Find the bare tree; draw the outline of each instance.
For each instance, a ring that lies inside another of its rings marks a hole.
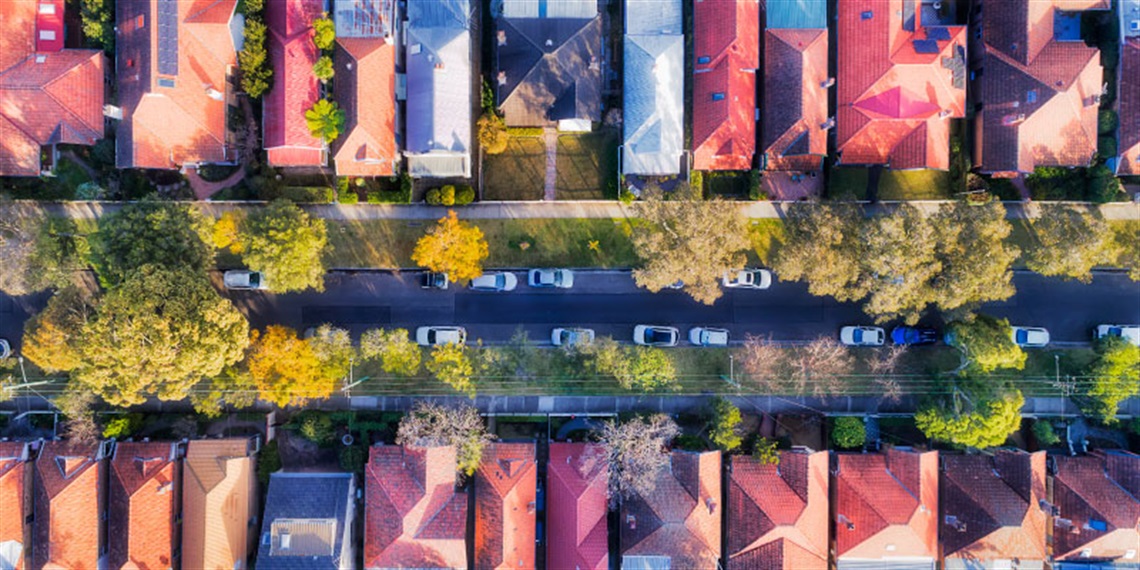
[[[71,442],[81,445],[90,445],[95,443],[100,439],[101,433],[94,419],[94,405],[96,399],[94,393],[85,386],[81,386],[76,381],[71,381],[64,392],[55,399],[54,404],[65,417],[63,425],[63,435]]]
[[[676,423],[665,414],[655,414],[647,418],[637,417],[619,424],[613,421],[605,422],[597,438],[601,445],[595,452],[604,454],[609,468],[608,487],[609,505],[616,509],[622,499],[650,492],[655,488],[658,474],[668,463],[670,457],[667,446],[681,432]]]
[[[457,468],[466,475],[471,475],[477,470],[485,445],[494,440],[496,436],[487,433],[485,425],[477,410],[471,406],[448,407],[430,402],[420,402],[401,420],[397,434],[396,443],[401,445],[422,447],[455,446],[458,458]]]
[[[781,391],[787,388],[785,384],[787,357],[784,349],[778,346],[768,338],[748,335],[742,348],[739,353],[741,365],[753,385],[763,390],[772,391]]]
[[[33,223],[13,212],[0,215],[0,267],[5,268],[0,273],[0,290],[13,295],[21,295],[31,292],[32,288],[28,278],[29,262],[35,247],[35,228]]]
[[[810,393],[818,397],[833,393],[842,387],[842,377],[853,369],[854,360],[848,348],[832,338],[821,336],[805,345],[796,347],[791,350],[789,359],[791,364],[790,379],[793,386],[797,387],[800,393]]]

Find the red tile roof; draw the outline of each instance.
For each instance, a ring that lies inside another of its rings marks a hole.
[[[1054,520],[1053,555],[1058,560],[1081,560],[1082,551],[1088,549],[1092,559],[1121,559],[1131,549],[1135,557],[1127,562],[1136,563],[1136,552],[1140,543],[1140,456],[1124,451],[1112,450],[1098,455],[1071,457],[1058,455],[1054,457],[1056,468],[1053,491],[1055,505],[1061,512]]]
[[[535,460],[535,443],[492,443],[485,448],[479,468],[475,476],[475,567],[481,570],[502,569],[535,568],[536,507],[537,471]]]
[[[1098,50],[1079,41],[1057,41],[1053,36],[1055,11],[1063,10],[1108,9],[1107,3],[1097,0],[1009,0],[987,6],[980,16],[984,42],[974,42],[983,53],[973,95],[982,106],[975,116],[975,159],[979,171],[1007,176],[1031,172],[1038,166],[1087,166],[1097,151],[1097,119],[1103,71],[1100,65]]]
[[[16,543],[21,550],[15,562],[14,570],[21,570],[24,566],[23,561],[24,549],[27,545],[28,538],[25,534],[24,517],[26,508],[30,506],[26,500],[26,474],[28,469],[27,458],[27,444],[20,442],[0,442],[0,505],[4,505],[4,516],[0,516],[0,543]]]
[[[892,557],[916,557],[933,558],[937,556],[938,478],[938,455],[936,451],[920,452],[892,448],[880,453],[866,454],[837,454],[837,472],[832,483],[835,488],[835,528],[838,558],[877,560]]]
[[[321,55],[312,40],[311,22],[321,16],[323,2],[319,0],[279,0],[268,2],[265,7],[267,22],[270,32],[268,47],[274,71],[273,87],[265,96],[263,103],[264,146],[270,164],[276,166],[323,166],[325,157],[323,142],[312,136],[303,115],[319,97],[319,83],[311,69]]]
[[[1140,77],[1140,37],[1133,37],[1128,39],[1122,47],[1120,78],[1125,79],[1118,82],[1119,96],[1119,148],[1120,156],[1117,172],[1120,175],[1140,176],[1140,82],[1134,78]]]
[[[731,459],[728,494],[728,569],[749,570],[826,570],[828,558],[828,454],[824,452],[805,452],[783,451],[778,465],[766,465],[751,457],[735,456]]]
[[[828,79],[828,34],[826,29],[768,29],[765,34],[765,75],[763,133],[764,165],[767,170],[819,170],[827,150],[827,131],[822,127],[828,118],[828,89],[824,87]]]
[[[99,481],[102,461],[97,446],[82,446],[60,441],[45,442],[35,463],[34,504],[35,515],[32,549],[32,568],[42,568],[50,565],[71,570],[96,570],[99,557],[100,512]]]
[[[949,166],[949,118],[962,118],[965,113],[965,76],[966,30],[964,26],[942,27],[949,39],[940,39],[921,23],[920,10],[914,10],[914,0],[850,0],[839,3],[837,27],[838,47],[837,147],[841,164],[886,164],[895,169],[933,168],[946,170]],[[904,21],[907,4],[913,13]]]
[[[161,40],[158,33],[157,18],[159,0],[119,0],[116,4],[118,28],[116,73],[123,118],[118,124],[116,162],[120,168],[149,168],[176,169],[187,163],[208,163],[225,161],[233,158],[226,145],[226,98],[228,73],[236,64],[236,52],[229,25],[238,0],[185,0],[178,2],[177,75],[160,75],[157,55]]]
[[[580,570],[604,570],[609,568],[607,524],[607,501],[606,492],[608,471],[600,445],[582,443],[551,443],[547,474],[548,482],[548,496],[546,517],[549,534],[547,541],[547,558],[549,567],[574,568]]]
[[[955,560],[966,566],[979,559],[1018,559],[1024,562],[1035,561],[1041,565],[1046,557],[1046,514],[1040,504],[1045,497],[1045,471],[1046,455],[1043,451],[1031,454],[1023,451],[1001,450],[992,455],[943,455],[940,482],[940,503],[942,507],[940,524],[943,552],[948,561]]]
[[[116,444],[111,463],[108,530],[108,560],[111,568],[118,569],[134,563],[138,568],[159,570],[173,567],[175,500],[175,444],[168,442],[123,442]]]
[[[38,0],[4,0],[0,5],[0,175],[21,176],[38,176],[41,170],[40,147],[62,143],[91,145],[103,135],[104,74],[105,58],[100,50],[62,50],[62,20],[64,5],[61,0],[52,0],[44,3],[56,7],[56,15],[38,14]],[[55,41],[37,41],[36,27],[57,32]]]
[[[367,568],[404,567],[466,567],[466,549],[467,493],[456,491],[456,453],[453,447],[424,448],[393,446],[378,446],[370,448],[370,460],[365,469],[365,524],[364,561]]]
[[[745,170],[751,168],[755,147],[756,117],[756,71],[759,67],[759,0],[705,0],[694,5],[693,37],[696,60],[693,79],[693,165],[696,170]],[[707,57],[708,63],[700,62]]]
[[[390,176],[394,174],[398,151],[395,140],[395,49],[382,38],[339,38],[334,56],[337,81],[336,97],[347,116],[345,131],[335,143],[335,172],[341,176]]]
[[[721,457],[719,451],[701,453],[672,451],[670,464],[658,474],[655,489],[650,493],[623,501],[620,519],[622,558],[641,556],[661,556],[670,558],[672,568],[715,568],[721,553]]]

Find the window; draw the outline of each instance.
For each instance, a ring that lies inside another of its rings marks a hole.
[[[56,7],[54,3],[41,3],[38,10],[40,14],[50,15],[54,15],[56,12]]]
[[[1037,100],[1037,91],[1034,89],[1028,91],[1026,95],[1026,103],[1029,104],[1035,103]]]
[[[716,92],[712,94],[712,100],[715,101],[721,101],[725,99],[725,93],[721,92]]]
[[[708,56],[700,56],[697,60],[698,65],[699,64],[708,64],[711,62],[711,58]]]
[[[56,38],[56,34],[54,30],[41,30],[39,33],[39,39],[42,41],[54,41]]]
[[[157,79],[157,83],[160,87],[173,88],[176,86],[174,79],[161,77]]]

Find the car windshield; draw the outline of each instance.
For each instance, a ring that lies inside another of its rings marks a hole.
[[[1109,328],[1108,334],[1114,336],[1122,336],[1123,334],[1123,329],[1119,327],[1113,327]]]
[[[854,342],[859,343],[863,341],[863,331],[860,329],[855,329],[853,334],[853,338]]]
[[[563,331],[561,335],[561,339],[563,343],[568,344],[572,344],[576,340],[576,336],[574,332],[570,331]]]
[[[429,344],[434,344],[436,341],[436,331],[432,330],[429,330],[427,334],[427,339]]]
[[[669,341],[671,337],[670,333],[663,331],[657,331],[652,329],[647,333],[648,341],[652,343],[659,342],[665,342]]]
[[[249,283],[251,287],[255,287],[259,286],[260,280],[260,273],[251,273],[249,276]]]
[[[494,286],[497,288],[501,288],[505,287],[505,275],[496,275],[494,281]]]
[[[1016,334],[1016,341],[1019,343],[1024,343],[1028,342],[1028,332],[1025,330],[1019,329]]]

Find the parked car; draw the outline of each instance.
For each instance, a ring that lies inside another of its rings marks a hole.
[[[425,272],[422,277],[421,284],[421,288],[426,289],[434,289],[447,290],[450,282],[448,275],[446,273],[434,272]]]
[[[479,291],[500,292],[511,291],[515,289],[517,285],[517,277],[511,273],[487,273],[470,281],[469,289]]]
[[[558,346],[577,346],[588,345],[592,343],[595,337],[595,330],[584,328],[556,328],[552,330],[551,340],[553,345]]]
[[[679,290],[683,289],[684,285],[683,280],[679,280],[665,287],[668,289],[675,290]]]
[[[574,282],[574,276],[572,271],[567,269],[531,269],[528,274],[528,283],[531,287],[550,288],[563,288],[567,289],[572,287]]]
[[[637,325],[634,331],[633,340],[635,344],[647,346],[666,347],[672,347],[677,345],[679,337],[679,331],[676,327],[653,325]]]
[[[1050,341],[1050,337],[1049,333],[1045,328],[1038,327],[1011,326],[1011,338],[1016,345],[1025,348],[1037,348],[1046,346]]]
[[[6,359],[11,356],[11,347],[9,341],[5,339],[0,339],[0,360]]]
[[[223,273],[223,283],[226,289],[237,290],[262,290],[267,289],[267,285],[263,276],[260,272],[245,270],[229,270]]]
[[[426,326],[417,328],[415,337],[418,345],[425,346],[432,346],[448,344],[456,344],[461,345],[465,344],[467,333],[463,327],[453,326]]]
[[[729,337],[729,332],[725,329],[721,328],[703,327],[695,327],[689,330],[689,339],[690,343],[698,346],[727,346]]]
[[[846,326],[841,328],[840,335],[840,340],[842,344],[849,346],[882,346],[885,342],[885,333],[884,329],[880,327],[864,326]]]
[[[1120,337],[1133,345],[1140,346],[1140,325],[1098,325],[1094,331],[1094,337],[1099,340],[1108,337]]]
[[[927,345],[936,343],[938,339],[938,333],[935,329],[929,328],[921,328],[905,326],[897,326],[891,332],[891,342],[897,345]]]
[[[727,273],[723,276],[722,281],[723,286],[727,288],[762,289],[768,289],[772,281],[772,273],[766,269],[756,269],[744,269]]]

